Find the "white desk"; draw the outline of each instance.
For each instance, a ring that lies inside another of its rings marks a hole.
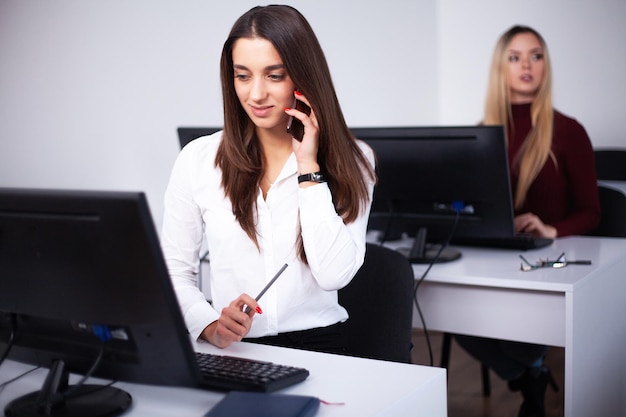
[[[446,374],[445,369],[364,359],[244,343],[236,344],[223,351],[205,343],[196,345],[196,350],[266,360],[288,365],[304,367],[310,371],[310,376],[303,382],[280,391],[282,393],[314,396],[329,402],[341,402],[345,405],[321,405],[317,417],[338,416],[347,417],[386,416],[390,417],[405,416],[443,417],[447,416]],[[129,392],[133,397],[133,407],[124,415],[136,417],[201,417],[223,397],[222,393],[194,389],[163,387],[116,382],[115,386]],[[41,369],[11,384],[0,392],[0,410],[4,410],[5,405],[13,399],[26,393],[40,389],[46,370]],[[32,367],[7,360],[0,368],[0,384]]]
[[[565,416],[626,416],[626,239],[611,238],[571,237],[556,240],[550,247],[524,252],[477,248],[462,248],[462,258],[455,262],[435,265],[419,288],[418,298],[428,329],[447,332],[560,346],[565,348],[565,388]],[[543,269],[526,272],[520,271],[520,253],[533,263],[539,258],[556,259],[563,251],[568,260],[592,260],[591,266],[571,265],[561,269]],[[415,277],[420,277],[426,266],[414,265]],[[421,323],[415,311],[413,321],[415,327],[420,329]]]

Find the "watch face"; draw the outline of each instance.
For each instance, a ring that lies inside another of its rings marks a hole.
[[[317,182],[323,181],[323,175],[320,173],[312,173],[311,176],[311,180]]]

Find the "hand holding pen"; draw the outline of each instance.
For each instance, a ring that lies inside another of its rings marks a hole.
[[[252,323],[251,308],[245,302],[258,301],[289,265],[284,264],[281,268],[270,281],[261,291],[254,300],[246,294],[241,295],[227,306],[222,309],[220,316],[217,320],[206,327],[201,334],[203,338],[218,347],[225,348],[235,341],[241,341],[249,331]],[[257,305],[255,310],[258,314],[262,314],[261,308]]]
[[[259,301],[259,300],[271,286],[283,272],[287,267],[289,265],[285,263],[274,276],[255,298],[255,301]],[[246,314],[250,312],[251,308],[247,305],[244,311]]]

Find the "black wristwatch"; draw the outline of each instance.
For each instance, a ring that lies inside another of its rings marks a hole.
[[[315,172],[313,173],[309,173],[298,176],[298,183],[307,182],[315,182],[319,183],[326,182],[326,179],[322,172]]]

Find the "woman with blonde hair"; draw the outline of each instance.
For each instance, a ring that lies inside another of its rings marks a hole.
[[[344,345],[340,328],[349,315],[338,302],[337,290],[348,284],[364,261],[367,223],[375,180],[373,151],[364,143],[353,137],[344,120],[322,49],[309,23],[295,8],[282,5],[253,7],[236,21],[223,47],[220,66],[224,114],[224,130],[192,141],[180,153],[175,163],[166,192],[162,239],[163,250],[188,330],[194,339],[203,339],[221,348],[242,340],[321,351],[342,352]],[[208,247],[211,303],[198,289],[199,255],[204,234]],[[254,298],[286,263],[286,268],[259,301]],[[300,122],[302,135],[287,130],[287,126]],[[309,106],[310,112],[298,110],[298,102]]]
[[[546,42],[538,32],[528,26],[513,26],[501,36],[494,51],[490,72],[483,124],[504,125],[507,136],[507,146],[514,202],[516,231],[551,238],[587,233],[596,227],[600,219],[600,209],[593,151],[589,137],[581,124],[553,108],[551,63]],[[543,363],[546,346],[457,335],[456,340],[470,353],[507,381],[512,390],[522,392],[523,399],[518,416],[545,416],[544,401],[547,384],[552,380],[549,370]]]
[[[533,29],[525,26],[514,26],[501,37],[496,46],[492,61],[486,101],[484,125],[504,125],[507,133],[509,160],[516,216],[515,222],[517,231],[553,238],[587,233],[598,225],[600,217],[600,208],[598,196],[592,145],[584,127],[574,119],[568,117],[553,108],[551,64],[547,46],[541,35]]]

